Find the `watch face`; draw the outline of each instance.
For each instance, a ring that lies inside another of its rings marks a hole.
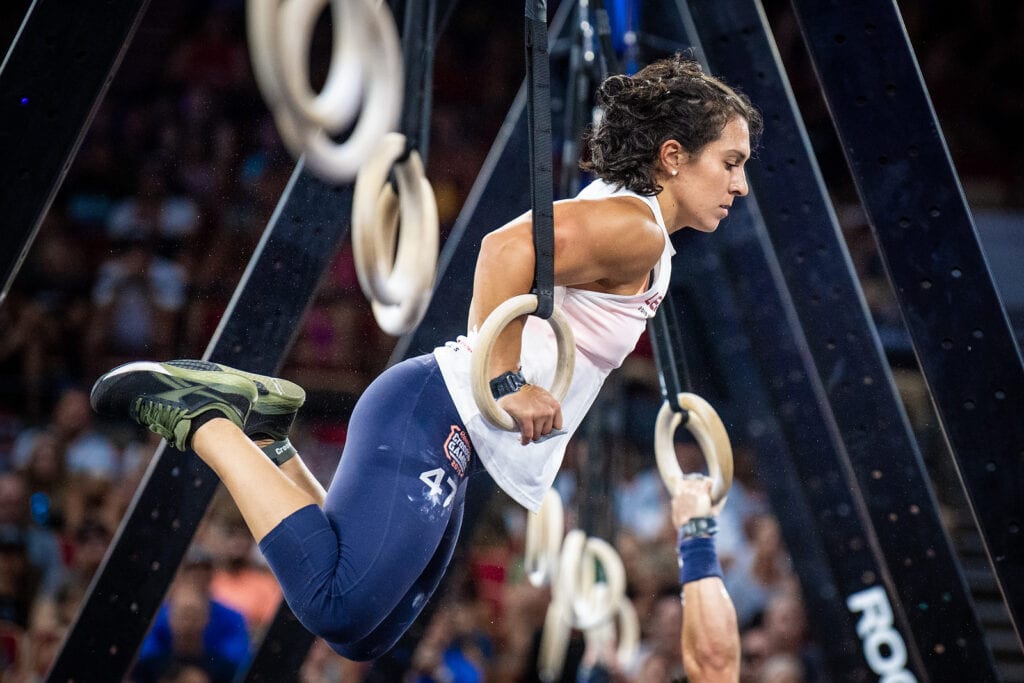
[[[497,399],[508,394],[516,392],[528,383],[520,372],[508,372],[490,381],[493,398]]]

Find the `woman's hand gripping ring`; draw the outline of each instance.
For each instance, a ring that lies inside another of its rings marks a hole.
[[[704,456],[712,483],[711,506],[718,505],[725,497],[730,489],[733,477],[733,458],[731,445],[724,425],[715,410],[703,398],[691,393],[680,393],[677,398],[678,406],[688,412],[687,428],[695,438]],[[661,408],[657,417],[655,431],[655,455],[660,474],[670,492],[675,493],[677,485],[684,475],[677,460],[674,445],[674,434],[682,419],[682,413],[673,411],[667,400]]]
[[[439,221],[435,198],[418,153],[412,149],[403,161],[399,161],[406,151],[406,137],[398,133],[389,133],[382,137],[368,160],[359,171],[354,190],[352,220],[353,254],[358,278],[363,292],[371,302],[375,318],[383,331],[394,336],[404,334],[419,324],[430,302],[435,278],[439,241]],[[397,197],[388,180],[388,176],[393,167],[397,184]]]
[[[511,416],[499,406],[491,393],[487,372],[488,360],[497,337],[512,320],[536,311],[538,299],[535,294],[524,294],[510,298],[494,309],[481,326],[474,348],[471,371],[473,396],[484,418],[493,425],[507,431],[516,431],[517,427]],[[571,383],[575,360],[575,343],[573,334],[567,319],[556,307],[547,321],[554,331],[557,345],[557,355],[555,375],[549,392],[559,402],[563,401]]]

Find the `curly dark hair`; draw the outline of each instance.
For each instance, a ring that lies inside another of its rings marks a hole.
[[[764,127],[761,115],[746,96],[704,72],[697,61],[677,54],[672,57],[651,63],[633,76],[618,75],[607,78],[598,89],[597,102],[603,109],[602,119],[585,133],[585,141],[590,157],[580,162],[580,167],[610,183],[647,196],[657,195],[664,188],[655,181],[655,164],[660,147],[666,140],[675,139],[690,154],[698,154],[709,143],[717,139],[733,116],[741,116],[747,121],[753,146]]]

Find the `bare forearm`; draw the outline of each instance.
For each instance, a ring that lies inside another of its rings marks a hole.
[[[685,478],[679,482],[672,500],[673,522],[680,527],[679,555],[680,559],[680,582],[683,586],[683,624],[681,640],[684,667],[690,680],[701,683],[732,683],[739,679],[740,639],[735,608],[723,582],[723,575],[716,551],[714,518],[708,514],[718,514],[710,505],[712,482],[707,476]],[[697,519],[706,521],[707,527],[690,524]]]
[[[738,627],[735,609],[721,579],[717,577],[709,577],[687,583],[683,587],[684,609],[682,640],[684,665],[689,679],[698,683],[737,682],[739,673],[740,647]]]
[[[528,223],[524,226],[513,225],[491,234],[483,242],[477,264],[474,279],[474,292],[470,310],[469,328],[479,328],[494,309],[513,296],[526,293],[530,290],[533,276],[534,258]],[[509,370],[516,370],[519,366],[522,330],[526,317],[509,324],[495,342],[489,364],[489,375],[493,377]]]

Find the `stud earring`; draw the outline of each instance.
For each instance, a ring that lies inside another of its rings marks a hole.
[[[671,173],[672,176],[676,176],[678,175],[678,171],[677,169],[673,169]]]

